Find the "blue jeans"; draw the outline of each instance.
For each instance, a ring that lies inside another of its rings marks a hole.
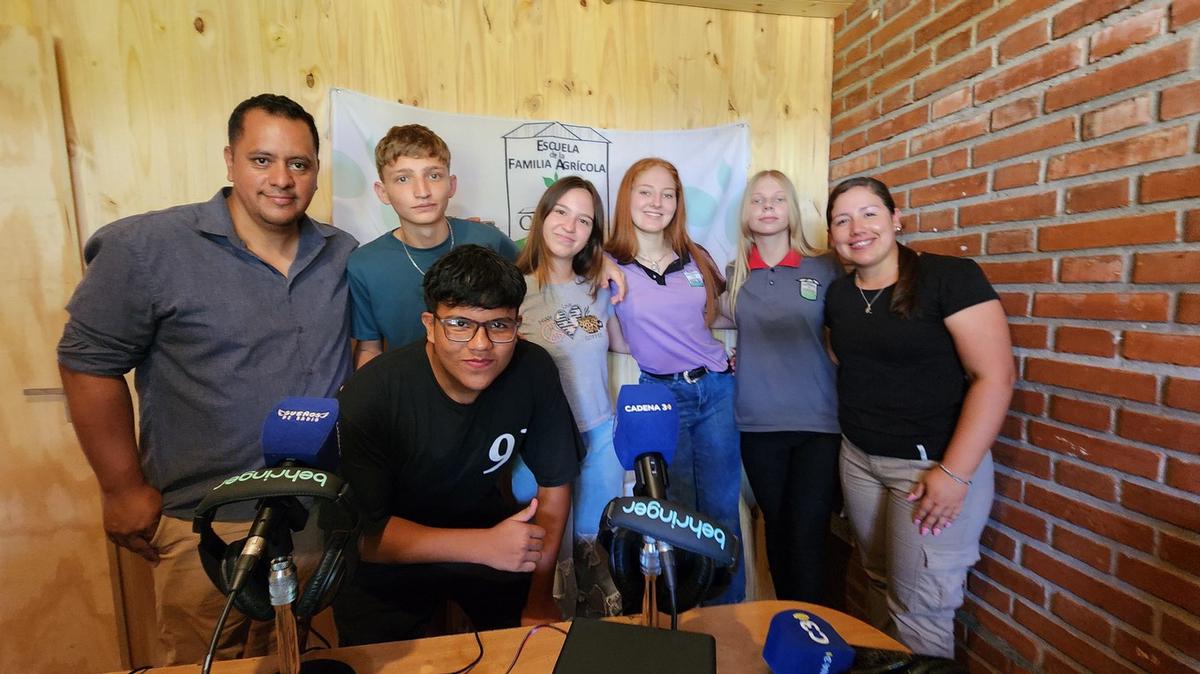
[[[562,602],[567,616],[602,617],[620,614],[621,601],[610,575],[607,555],[596,544],[601,517],[606,506],[613,498],[623,495],[625,471],[616,456],[613,446],[613,418],[581,434],[586,452],[572,490],[572,512],[568,524],[572,531],[564,535],[559,555],[559,575],[564,585]],[[536,494],[538,485],[531,471],[518,455],[514,461],[512,481],[513,495],[519,503],[528,503]],[[562,560],[573,558],[573,580],[564,574]]]
[[[613,445],[613,421],[612,418],[581,434],[586,453],[581,465],[579,474],[573,486],[572,500],[573,532],[577,538],[595,539],[598,533],[600,520],[605,507],[612,499],[622,495],[625,472],[617,459]],[[512,483],[514,497],[520,504],[528,503],[536,494],[538,485],[531,471],[518,455],[514,460]]]
[[[606,506],[613,499],[623,494],[625,471],[616,456],[613,444],[613,420],[611,419],[581,434],[587,451],[576,482],[573,507],[574,531],[577,538],[593,539],[597,536],[601,517]]]
[[[711,517],[741,538],[739,510],[742,469],[740,454],[740,437],[734,421],[734,379],[731,373],[709,373],[690,384],[679,376],[670,381],[649,376],[643,372],[638,383],[656,383],[666,385],[675,397],[680,418],[679,437],[675,455],[668,467],[668,499]],[[739,561],[729,588],[718,597],[705,603],[709,605],[736,603],[745,599],[745,566],[739,549]]]

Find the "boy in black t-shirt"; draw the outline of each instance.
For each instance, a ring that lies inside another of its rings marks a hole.
[[[342,469],[364,513],[364,534],[359,546],[363,563],[335,603],[335,616],[342,646],[417,638],[435,607],[448,598],[457,601],[479,630],[561,620],[552,596],[556,556],[570,506],[570,484],[578,472],[581,444],[552,359],[541,347],[517,339],[518,310],[527,289],[518,269],[490,249],[470,245],[457,248],[433,265],[424,280],[426,339],[379,356],[352,376],[340,395],[341,413]],[[523,510],[502,495],[501,482],[509,476],[505,466],[517,452],[538,479],[537,497]]]

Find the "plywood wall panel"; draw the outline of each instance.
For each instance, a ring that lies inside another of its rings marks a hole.
[[[621,0],[180,0],[7,0],[0,4],[0,24],[31,26],[55,41],[80,240],[117,217],[209,198],[224,181],[225,120],[234,106],[248,96],[268,90],[294,97],[314,114],[323,133],[328,127],[330,87],[338,86],[405,103],[461,113],[547,119],[621,129],[671,129],[748,122],[752,147],[752,170],[779,167],[795,179],[800,190],[821,202],[827,188],[832,25],[830,20],[767,15]],[[311,214],[327,220],[331,209],[330,149],[327,136],[320,152],[324,165]],[[62,290],[77,281],[78,257],[63,258]],[[31,319],[48,336],[61,330],[62,314]],[[72,452],[68,434],[51,436],[55,461]],[[24,504],[0,504],[0,518],[24,522]],[[145,651],[146,635],[130,634],[135,651]],[[53,368],[53,354],[38,355],[40,367]],[[85,478],[71,489],[88,490]],[[52,336],[31,340],[51,344]]]
[[[645,1],[747,12],[811,17],[832,18],[843,12],[852,4],[852,0],[643,0]]]
[[[826,189],[831,21],[618,0],[516,0],[295,1],[153,2],[146,0],[11,0],[0,7],[0,22],[37,25],[58,39],[73,126],[72,140],[81,191],[81,222],[85,235],[116,217],[209,197],[225,176],[221,156],[225,118],[236,102],[268,89],[294,97],[315,113],[323,130],[327,124],[329,87],[339,86],[406,103],[466,113],[541,118],[628,129],[685,128],[745,120],[750,124],[753,168],[778,167],[795,176],[802,190],[822,195]],[[326,218],[330,210],[330,173],[324,172],[312,213]]]
[[[108,670],[121,665],[117,614],[107,546],[100,523],[98,488],[68,425],[54,354],[65,316],[62,306],[80,277],[80,263],[53,45],[38,31],[22,27],[0,26],[0,189],[0,302],[0,444],[6,464],[0,481],[0,573],[5,588],[0,610],[0,672],[68,672]]]

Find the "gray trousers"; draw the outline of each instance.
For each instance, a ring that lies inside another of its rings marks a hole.
[[[878,628],[888,633],[916,653],[952,658],[954,654],[954,612],[963,603],[963,588],[968,570],[979,558],[979,539],[990,512],[993,496],[993,465],[990,453],[984,457],[973,477],[962,510],[952,525],[937,536],[920,534],[913,522],[916,502],[907,502],[906,495],[925,472],[935,467],[937,462],[870,456],[843,437],[840,460],[840,470],[845,506],[868,579],[868,619]]]

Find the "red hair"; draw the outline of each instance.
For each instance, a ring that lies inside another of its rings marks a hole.
[[[630,264],[638,253],[638,242],[632,215],[631,201],[635,181],[643,172],[656,167],[662,168],[668,172],[674,182],[676,190],[676,211],[671,221],[663,231],[664,238],[675,254],[682,258],[685,252],[696,264],[703,277],[706,295],[705,308],[705,318],[708,325],[713,323],[719,311],[719,297],[725,288],[725,282],[706,250],[691,240],[686,227],[686,212],[683,187],[677,170],[669,161],[654,157],[638,160],[627,170],[620,184],[611,220],[612,228],[605,248],[620,264]]]

